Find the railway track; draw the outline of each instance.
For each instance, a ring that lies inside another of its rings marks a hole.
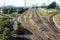
[[[39,31],[40,35],[40,37],[44,40],[48,40],[48,38],[51,38],[46,34],[49,33],[50,30],[45,26],[47,25],[44,25],[44,22],[42,23],[38,21],[41,21],[41,19],[38,15],[36,11],[35,12],[33,16],[34,23],[35,21],[37,25],[38,24],[40,25],[37,27],[41,27],[40,28],[41,31]],[[38,30],[39,30],[40,29],[38,29]],[[46,32],[48,33],[45,33]]]
[[[60,31],[56,26],[53,20],[53,15],[54,17],[57,13],[54,14],[49,17],[50,22],[49,22],[52,27],[51,30],[53,27],[54,31],[54,32],[56,36],[54,37],[58,37],[56,38],[60,39]]]
[[[36,25],[36,30],[37,30],[40,35],[40,38],[43,40],[47,40],[45,34],[44,36],[43,30],[47,30],[43,24],[41,19],[40,18],[37,14],[36,9],[33,10],[35,10],[33,14],[32,13],[32,18],[34,21],[38,26],[37,27]],[[37,29],[37,28],[41,28],[39,29]],[[40,31],[39,32],[39,30],[40,30]]]
[[[23,24],[26,28],[26,29],[30,30],[33,34],[31,37],[33,38],[30,39],[34,40],[38,40],[36,32],[37,33],[37,31],[36,31],[32,28],[33,26],[34,25],[30,24],[29,19],[29,15],[31,14],[31,10],[28,15],[27,14],[25,19],[24,17],[26,16],[22,17],[22,19],[21,20]],[[25,22],[25,20],[26,20],[26,21]]]
[[[60,37],[60,33],[54,24],[54,22],[52,25],[53,20],[52,19],[52,15],[49,19],[49,20],[45,18],[42,18],[40,14],[39,15],[39,11],[33,8],[34,9],[32,9],[25,13],[25,15],[24,15],[18,18],[20,18],[20,21],[24,27],[25,28],[32,32],[33,34],[30,36],[28,36],[26,37],[31,39],[29,40],[59,40],[60,39],[59,35]],[[52,21],[52,22],[51,23],[51,21]]]
[[[56,26],[54,25],[54,22],[53,22],[52,17],[57,14],[54,14],[50,16],[50,18],[49,19],[50,21],[47,20],[48,20],[43,18],[46,24],[48,24],[48,26],[53,32],[50,31],[51,33],[48,36],[50,36],[52,37],[51,40],[59,40],[60,38],[59,36],[60,36],[60,32],[59,32],[58,28],[56,28]],[[54,38],[54,39],[52,39],[52,38]],[[52,21],[52,22],[51,22]],[[58,35],[59,35],[59,36]]]

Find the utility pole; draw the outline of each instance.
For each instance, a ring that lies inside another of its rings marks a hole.
[[[25,8],[26,6],[26,0],[25,1]]]
[[[4,7],[5,5],[5,0],[4,1]]]

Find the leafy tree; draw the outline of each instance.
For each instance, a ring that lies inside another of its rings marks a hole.
[[[9,21],[9,19],[4,18],[3,17],[1,21],[0,19],[0,32],[1,36],[0,34],[0,40],[11,40],[11,33],[10,28],[12,27]]]
[[[5,28],[4,32],[3,33],[3,40],[11,40],[11,33],[9,28]]]
[[[12,8],[8,8],[8,14],[10,14],[14,11],[13,10]]]
[[[3,30],[4,29],[4,25],[9,22],[5,19],[7,18],[2,18],[2,20],[0,20],[0,29]]]
[[[13,11],[13,9],[11,8],[4,8],[3,11],[4,14],[11,14]]]
[[[8,13],[8,9],[7,8],[3,8],[3,13],[6,14]]]
[[[4,27],[6,27],[10,29],[12,28],[12,24],[11,26],[9,19],[6,19],[4,22],[3,28]]]
[[[56,2],[53,2],[47,6],[48,10],[50,8],[55,9],[57,4]]]
[[[4,31],[5,26],[6,27],[10,29],[12,28],[12,24],[11,26],[9,19],[2,18],[2,20],[0,20],[0,31]]]

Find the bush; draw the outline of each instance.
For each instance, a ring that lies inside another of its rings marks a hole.
[[[9,28],[5,28],[4,32],[3,33],[3,40],[11,40],[11,33]]]
[[[4,14],[11,14],[13,11],[13,9],[11,8],[4,8],[3,11]]]

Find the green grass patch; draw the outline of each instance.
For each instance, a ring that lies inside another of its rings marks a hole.
[[[58,14],[53,17],[57,25],[60,27],[60,14]]]
[[[55,11],[56,13],[56,9],[38,9],[40,13],[41,16],[43,17],[47,17],[51,15],[52,13],[53,15]]]

